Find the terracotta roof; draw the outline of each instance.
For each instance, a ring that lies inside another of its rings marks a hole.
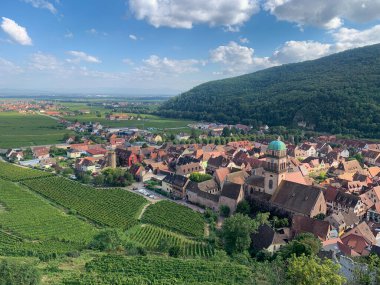
[[[361,236],[365,239],[367,243],[371,244],[375,244],[376,243],[376,239],[367,223],[364,221],[358,225],[344,234],[341,238],[343,242],[343,238],[353,234]]]
[[[310,185],[310,183],[307,183],[307,182],[301,172],[289,172],[285,173],[285,180],[296,183],[306,185]]]
[[[314,234],[317,237],[323,241],[327,239],[330,230],[330,226],[329,222],[325,221],[323,221],[299,215],[294,215],[292,221],[292,230],[294,231],[295,235],[306,232]]]

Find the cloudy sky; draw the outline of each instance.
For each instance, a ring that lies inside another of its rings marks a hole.
[[[42,90],[61,92],[117,92],[121,91],[158,94],[169,93],[175,94],[206,81],[239,75],[282,64],[313,59],[344,50],[380,42],[380,0],[187,0],[0,0],[0,88]]]

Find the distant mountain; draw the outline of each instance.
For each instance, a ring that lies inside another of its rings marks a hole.
[[[160,107],[159,114],[170,117],[179,117],[227,123],[242,123],[257,126],[264,123],[273,126],[294,126],[304,121],[308,126],[314,126],[315,130],[336,133],[352,134],[357,136],[374,137],[380,137],[380,44],[345,51],[315,60],[275,67],[242,76],[205,83],[167,101]]]

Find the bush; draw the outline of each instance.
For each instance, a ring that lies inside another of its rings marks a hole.
[[[116,230],[107,230],[102,232],[95,236],[93,240],[90,244],[89,247],[92,249],[94,249],[102,251],[112,251],[116,250],[120,247],[121,247],[123,242],[122,241],[121,234]]]
[[[219,209],[220,211],[221,216],[226,217],[228,217],[230,214],[230,209],[229,207],[225,205],[221,205]]]
[[[181,248],[178,246],[173,246],[171,247],[170,247],[168,252],[169,256],[177,258],[181,256],[182,255]]]
[[[24,285],[35,285],[40,283],[40,274],[38,270],[34,267],[32,265],[26,264],[17,263],[6,260],[2,260],[0,263],[0,284],[8,284],[13,285],[11,284]]]

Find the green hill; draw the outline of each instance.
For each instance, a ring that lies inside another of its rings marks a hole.
[[[380,137],[380,44],[354,49],[324,57],[316,60],[284,65],[267,69],[253,73],[232,78],[204,83],[164,103],[159,110],[160,114],[169,117],[185,118],[226,123],[241,123],[256,126],[263,124],[271,126],[284,126],[291,127],[302,121],[314,127],[316,131],[349,134],[368,137]]]

